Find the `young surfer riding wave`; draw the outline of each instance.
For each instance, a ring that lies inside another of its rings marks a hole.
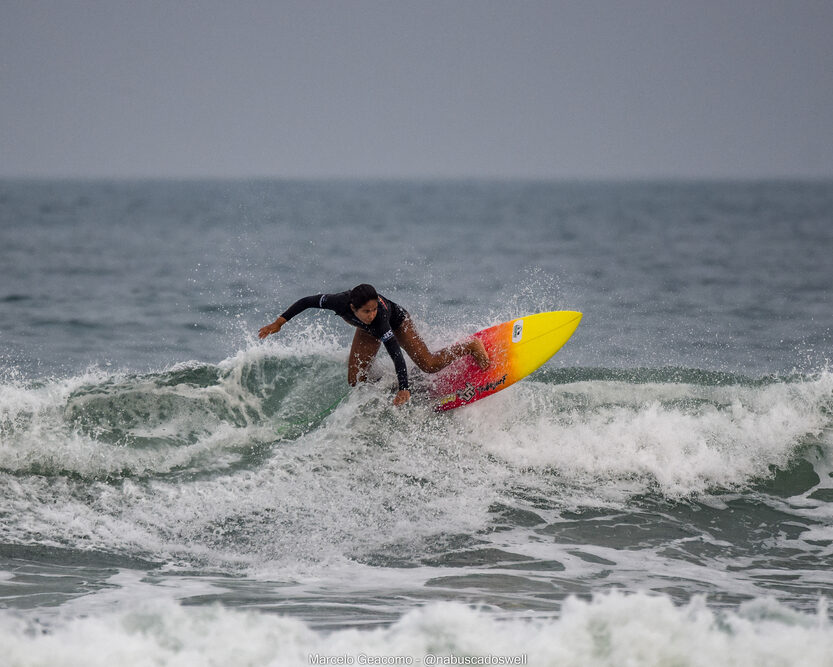
[[[278,332],[293,317],[308,308],[321,308],[331,310],[357,329],[353,339],[348,362],[348,383],[352,386],[366,379],[367,371],[381,344],[384,344],[393,361],[397,375],[399,390],[393,401],[395,405],[402,405],[410,399],[407,369],[402,352],[403,348],[421,370],[428,373],[436,373],[458,359],[470,353],[482,370],[487,368],[491,362],[481,340],[474,338],[453,345],[432,353],[417,332],[407,311],[397,304],[377,293],[371,285],[361,284],[345,292],[307,296],[297,301],[272,323],[260,328],[258,335],[261,339]]]

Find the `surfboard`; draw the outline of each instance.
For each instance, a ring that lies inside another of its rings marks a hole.
[[[504,389],[527,376],[548,361],[570,338],[580,323],[582,313],[574,311],[553,311],[524,316],[479,331],[472,335],[482,341],[490,358],[491,366],[482,371],[470,355],[466,355],[438,373],[430,376],[430,393],[437,402],[435,410],[446,411],[470,404]]]

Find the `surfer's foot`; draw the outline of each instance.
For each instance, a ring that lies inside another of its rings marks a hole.
[[[481,340],[474,338],[468,345],[468,352],[475,360],[481,370],[487,369],[490,365],[490,359]]]

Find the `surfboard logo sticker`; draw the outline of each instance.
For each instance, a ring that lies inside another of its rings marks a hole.
[[[521,341],[523,332],[523,320],[518,320],[513,324],[512,341],[513,343],[517,343]]]
[[[457,396],[464,402],[469,402],[475,397],[476,393],[476,389],[471,383],[467,383],[463,389],[457,391]]]

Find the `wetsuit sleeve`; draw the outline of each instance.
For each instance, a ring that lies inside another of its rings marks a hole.
[[[389,329],[387,333],[383,335],[381,339],[393,361],[396,371],[399,388],[399,390],[407,390],[409,387],[408,376],[406,363],[400,346],[393,332]]]
[[[288,321],[301,312],[309,308],[319,308],[323,307],[322,302],[325,295],[321,294],[317,294],[301,298],[289,307],[281,316]]]

